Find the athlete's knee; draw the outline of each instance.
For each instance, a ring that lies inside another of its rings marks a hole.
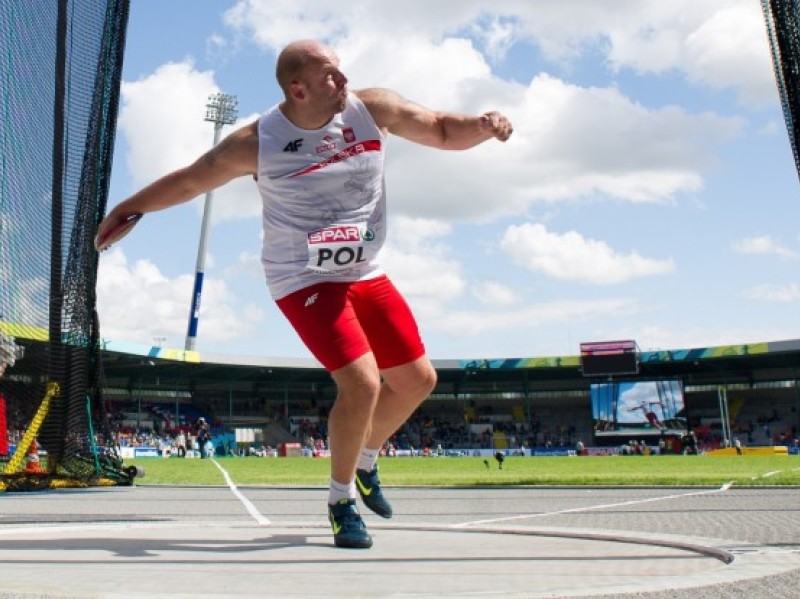
[[[426,398],[434,389],[438,380],[438,376],[436,371],[430,362],[427,362],[427,366],[420,375],[420,389],[423,390]]]
[[[370,407],[376,403],[381,387],[381,377],[378,369],[374,362],[366,357],[362,357],[348,365],[331,373],[338,387],[338,396],[337,403],[345,403],[353,406]]]
[[[404,366],[385,372],[385,382],[399,395],[420,400],[426,399],[436,386],[437,380],[437,374],[429,360],[425,358]]]

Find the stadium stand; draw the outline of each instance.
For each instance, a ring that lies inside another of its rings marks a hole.
[[[233,450],[239,454],[274,449],[286,443],[299,443],[311,455],[325,453],[326,417],[336,393],[327,373],[310,360],[283,365],[277,360],[193,355],[191,362],[173,358],[178,352],[147,347],[140,354],[107,350],[102,353],[106,375],[105,399],[117,436],[129,444],[156,443],[160,446],[174,446],[177,432],[184,431],[201,415],[212,424],[218,454]],[[479,450],[567,452],[580,441],[585,445],[624,445],[620,439],[597,439],[589,389],[598,379],[582,376],[576,356],[488,362],[477,372],[469,361],[435,361],[440,380],[435,391],[390,442],[395,451],[464,453]],[[748,446],[783,442],[791,444],[797,432],[799,401],[796,364],[800,363],[800,340],[746,347],[738,346],[642,354],[640,373],[619,380],[680,380],[686,396],[687,426],[695,429],[701,449],[711,449],[725,445],[719,389],[727,389],[731,439],[746,427],[751,436],[740,439]],[[254,430],[254,441],[238,445],[230,440],[238,429]],[[25,372],[23,360],[15,368],[15,376],[2,383],[7,390],[18,384]],[[37,340],[21,340],[30,355],[42,351]],[[656,448],[659,439],[650,435],[645,445]],[[142,367],[142,355],[148,356],[147,368]]]

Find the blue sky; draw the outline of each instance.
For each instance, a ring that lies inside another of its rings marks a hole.
[[[326,41],[338,52],[352,88],[385,86],[431,108],[473,113],[496,108],[510,116],[516,132],[507,144],[489,142],[467,152],[445,153],[389,139],[387,175],[390,231],[382,262],[416,312],[429,354],[435,358],[508,358],[577,354],[579,342],[634,338],[642,350],[675,349],[800,338],[800,198],[798,180],[779,103],[759,0],[579,0],[407,1],[399,4],[362,0],[335,7],[309,0],[192,1],[135,0],[131,6],[110,206],[150,181],[193,160],[210,146],[214,128],[203,120],[208,95],[220,91],[238,96],[240,121],[222,134],[254,119],[281,98],[273,77],[276,52],[291,39],[312,37]],[[203,205],[203,198],[145,217],[130,236],[101,256],[97,291],[104,339],[181,348],[185,340]],[[241,179],[215,192],[197,347],[202,352],[301,358],[309,355],[270,300],[260,268],[260,199],[252,181]]]

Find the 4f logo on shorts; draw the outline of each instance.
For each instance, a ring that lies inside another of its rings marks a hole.
[[[301,138],[291,141],[289,141],[284,148],[282,152],[298,152],[303,143],[303,139]]]

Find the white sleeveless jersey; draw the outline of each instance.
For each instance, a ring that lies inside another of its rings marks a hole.
[[[257,184],[263,201],[263,232],[262,263],[271,295],[277,299],[321,281],[348,282],[371,278],[383,273],[375,260],[386,236],[384,169],[384,137],[363,103],[350,93],[345,110],[320,129],[308,130],[297,128],[284,116],[277,105],[262,115],[258,123],[259,147]]]

